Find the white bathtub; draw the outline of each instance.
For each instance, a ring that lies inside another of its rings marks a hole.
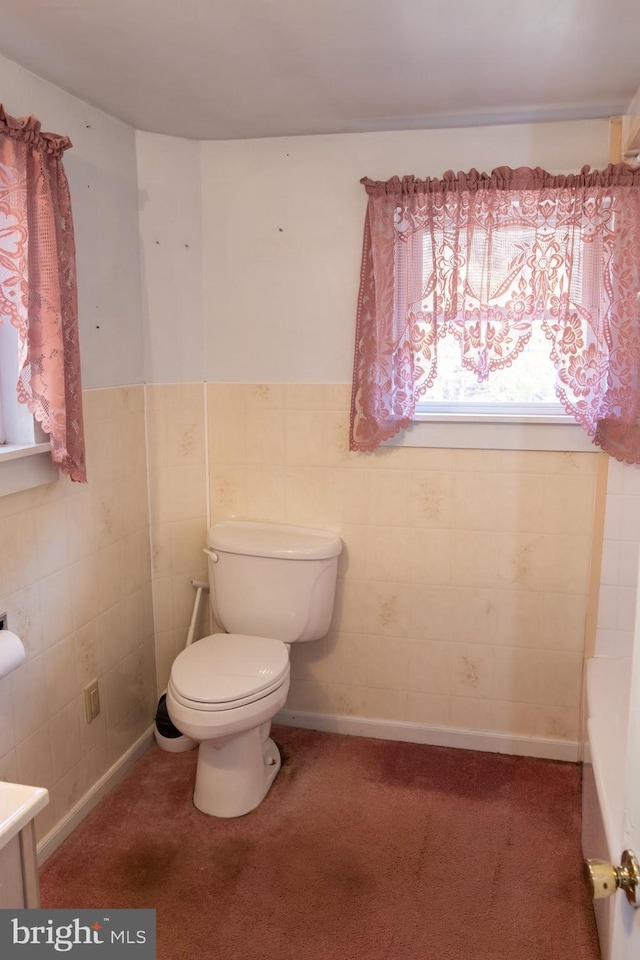
[[[630,659],[592,658],[586,662],[586,705],[587,713],[583,791],[582,844],[584,857],[604,859],[618,864],[623,848],[622,834],[624,785],[631,665]],[[616,896],[594,902],[602,960],[613,960],[612,948],[617,900]]]

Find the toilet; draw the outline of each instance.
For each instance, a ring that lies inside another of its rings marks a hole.
[[[338,559],[343,543],[334,533],[303,527],[254,521],[228,520],[214,524],[208,532],[207,547],[211,601],[215,621],[226,633],[215,633],[189,646],[173,661],[165,703],[171,720],[182,733],[199,743],[193,802],[204,813],[219,817],[240,817],[261,804],[281,766],[279,750],[269,735],[272,717],[285,705],[290,679],[289,644],[320,639],[328,632],[334,606]]]

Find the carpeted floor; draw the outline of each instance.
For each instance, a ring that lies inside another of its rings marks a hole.
[[[247,816],[229,822],[206,817],[191,802],[196,753],[168,754],[153,745],[121,784],[90,814],[41,869],[42,907],[156,907],[159,960],[484,960],[598,960],[599,954],[591,904],[582,881],[580,839],[580,768],[572,764],[342,736],[279,726],[272,733],[283,754],[283,767],[263,805]]]

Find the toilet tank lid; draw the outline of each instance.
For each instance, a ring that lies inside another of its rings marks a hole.
[[[310,560],[324,559],[338,556],[342,549],[342,542],[339,536],[327,531],[297,526],[266,522],[252,521],[228,520],[219,522],[210,527],[207,540],[208,546],[217,551],[244,555],[285,559]]]

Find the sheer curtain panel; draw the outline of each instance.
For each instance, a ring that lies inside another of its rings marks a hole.
[[[18,400],[26,405],[50,438],[54,464],[76,481],[86,482],[77,310],[75,247],[69,188],[62,162],[63,152],[72,145],[68,138],[41,132],[40,123],[33,117],[15,119],[7,115],[0,105],[0,321],[8,319],[18,330],[20,346],[19,367],[16,389]]]

